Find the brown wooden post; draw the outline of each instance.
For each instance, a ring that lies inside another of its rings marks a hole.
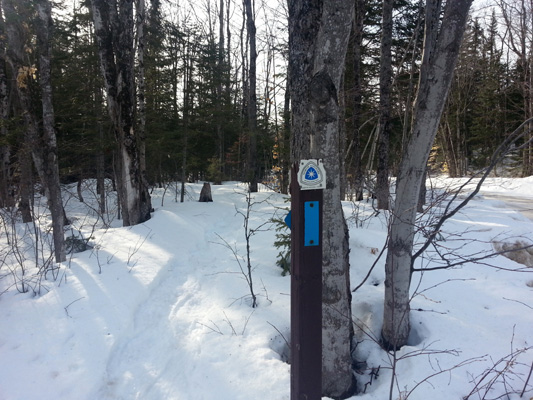
[[[299,170],[301,175],[301,167],[307,168],[306,163],[313,160],[306,160],[299,165],[295,163],[291,172],[291,329],[291,400],[320,400],[322,396],[322,219],[323,189],[302,188],[299,178]],[[313,171],[319,169],[312,165]]]

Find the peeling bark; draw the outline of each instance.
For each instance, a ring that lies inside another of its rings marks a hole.
[[[118,160],[119,170],[117,176],[117,186],[121,207],[124,226],[134,225],[150,219],[151,201],[143,171],[144,165],[144,137],[139,134],[136,119],[135,87],[134,66],[135,50],[133,36],[134,29],[133,6],[133,0],[118,1],[91,0],[91,6],[96,37],[98,45],[101,68],[106,87],[107,95],[108,112],[113,123],[118,149]]]

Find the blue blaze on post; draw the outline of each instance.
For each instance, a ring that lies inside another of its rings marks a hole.
[[[320,242],[319,237],[319,201],[308,201],[304,203],[304,246],[319,246]]]

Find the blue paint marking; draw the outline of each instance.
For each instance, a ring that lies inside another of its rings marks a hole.
[[[318,179],[319,175],[317,171],[314,167],[312,167],[312,166],[308,168],[305,174],[305,179],[309,181],[313,181]]]
[[[309,201],[304,203],[304,246],[319,246],[320,229],[319,222],[319,201]]]
[[[291,211],[289,211],[289,212],[285,218],[284,221],[286,225],[287,225],[290,230],[291,228]]]

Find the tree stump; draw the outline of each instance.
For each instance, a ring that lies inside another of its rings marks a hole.
[[[200,195],[199,202],[213,202],[210,183],[206,182],[205,182],[202,187]]]

